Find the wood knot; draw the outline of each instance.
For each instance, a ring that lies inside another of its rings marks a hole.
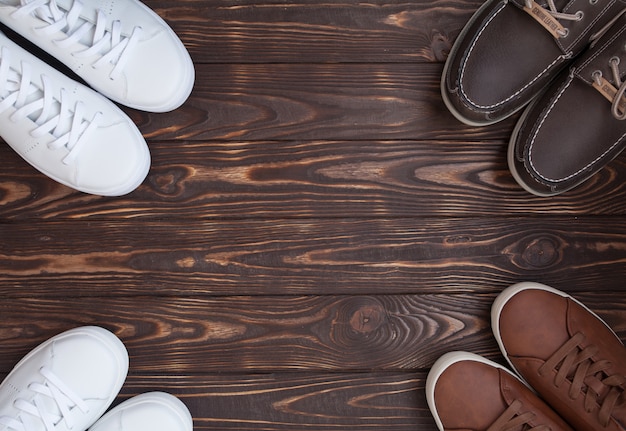
[[[337,312],[332,336],[337,344],[351,349],[372,351],[384,345],[394,338],[390,333],[390,329],[386,310],[383,304],[377,299],[370,297],[352,297],[343,302]]]
[[[560,260],[561,255],[559,241],[555,238],[547,236],[543,236],[533,239],[528,242],[521,255],[523,262],[532,267],[537,268],[545,268],[554,264]]]
[[[360,333],[370,333],[377,330],[385,320],[385,311],[380,303],[370,303],[368,304],[363,304],[352,311],[352,314],[349,320],[350,328],[354,331]]]
[[[437,32],[431,35],[431,46],[432,54],[435,60],[439,62],[445,62],[447,58],[451,48],[451,42],[449,38],[445,35],[441,33]]]
[[[148,180],[151,185],[153,190],[162,195],[176,196],[182,194],[184,190],[184,181],[191,175],[185,168],[169,167],[170,168],[160,170],[157,168],[153,168],[151,174],[148,178]]]

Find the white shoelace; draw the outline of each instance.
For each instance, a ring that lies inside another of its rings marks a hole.
[[[49,369],[44,367],[40,369],[40,373],[46,380],[42,383],[31,383],[27,388],[36,394],[32,401],[27,401],[23,399],[17,399],[13,405],[22,412],[17,418],[6,416],[0,416],[0,423],[10,430],[21,431],[28,431],[41,429],[42,422],[46,431],[54,431],[57,424],[64,420],[67,429],[72,429],[74,425],[73,411],[77,408],[83,413],[88,413],[88,406],[80,397]],[[54,402],[52,412],[50,408],[50,401]]]
[[[75,0],[69,10],[64,10],[57,5],[56,0],[21,0],[21,6],[12,14],[16,19],[31,13],[43,21],[43,25],[34,29],[48,37],[58,32],[64,33],[65,37],[54,41],[61,48],[70,50],[75,57],[85,58],[97,55],[101,57],[92,64],[95,69],[110,64],[114,65],[109,77],[114,80],[120,77],[134,47],[138,43],[141,32],[141,27],[134,27],[132,34],[128,37],[121,34],[121,22],[117,20],[111,22],[111,29],[107,28],[107,16],[100,10],[96,11],[95,24],[82,18],[81,13],[84,4],[79,0]],[[78,49],[72,52],[72,47],[79,45]]]
[[[10,67],[11,61],[11,52],[9,48],[2,47],[0,57],[0,113],[12,107],[17,110],[9,117],[13,122],[18,122],[28,117],[38,126],[29,133],[35,138],[50,134],[57,139],[47,144],[52,151],[64,147],[68,150],[68,154],[63,158],[63,163],[69,164],[74,161],[81,147],[92,130],[97,127],[101,112],[96,113],[91,120],[85,119],[85,108],[83,102],[75,102],[73,107],[67,91],[62,88],[60,92],[60,100],[54,97],[54,84],[52,79],[42,74],[43,89],[39,89],[32,83],[31,78],[32,73],[30,63],[21,62],[21,71],[16,71]]]

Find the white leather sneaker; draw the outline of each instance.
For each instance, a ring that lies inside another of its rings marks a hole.
[[[55,336],[35,348],[20,361],[0,385],[0,430],[31,431],[84,431],[90,426],[107,410],[122,386],[128,371],[128,354],[123,344],[114,334],[100,327],[88,326],[70,330]]]
[[[0,33],[0,136],[19,154],[34,167],[49,177],[65,185],[90,194],[116,196],[131,192],[146,178],[150,166],[150,154],[145,140],[131,119],[112,102],[89,88],[72,80],[32,55]]]
[[[89,431],[193,431],[193,426],[192,416],[184,403],[174,396],[163,392],[149,392],[131,398],[120,404],[107,413],[91,427]]]
[[[98,92],[123,105],[150,112],[166,112],[177,108],[187,99],[191,92],[195,75],[193,63],[184,45],[168,25],[153,11],[137,0],[0,0],[0,21],[56,58],[67,66]]]

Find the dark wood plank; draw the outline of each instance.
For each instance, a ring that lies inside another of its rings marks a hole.
[[[501,356],[490,327],[490,309],[496,294],[478,294],[474,291],[461,294],[438,294],[343,296],[241,296],[198,298],[152,297],[71,297],[52,299],[22,298],[3,302],[0,306],[3,321],[0,325],[0,370],[7,372],[22,356],[47,338],[66,329],[84,325],[99,325],[113,330],[128,347],[133,373],[177,376],[182,374],[199,375],[224,372],[239,374],[266,372],[333,372],[404,371],[428,370],[439,356],[451,350],[467,350],[498,361]],[[626,298],[620,290],[575,293],[576,297],[605,319],[622,339],[626,339]],[[574,283],[568,280],[554,286],[566,290],[575,290]]]
[[[166,391],[178,397],[186,404],[193,416],[195,430],[282,430],[286,431],[367,430],[432,431],[437,429],[426,405],[424,390],[425,372],[383,373],[297,373],[237,374],[226,368],[221,373],[205,375],[177,373],[173,375],[147,375],[136,372],[132,370],[114,405],[135,395],[151,391]]]
[[[278,430],[291,431],[360,430],[433,431],[437,429],[426,405],[424,388],[425,372],[391,373],[277,373],[258,375],[242,375],[232,374],[226,369],[222,375],[181,375],[169,377],[134,375],[130,377],[120,399],[151,390],[166,390],[180,397],[188,406],[194,417],[194,430]]]
[[[38,173],[8,148],[0,146],[0,216],[4,220],[79,218],[121,220],[161,218],[208,219],[334,218],[347,216],[361,218],[432,217],[488,217],[541,215],[622,215],[626,213],[626,158],[620,157],[579,188],[554,198],[536,198],[517,185],[509,172],[506,160],[506,143],[498,141],[372,141],[202,142],[178,141],[151,143],[153,166],[147,179],[137,191],[120,198],[104,198],[82,194],[60,185]]]
[[[148,180],[135,192],[122,198],[102,198],[75,193],[35,172],[5,146],[0,149],[0,239],[0,379],[29,350],[55,333],[80,325],[101,325],[115,331],[130,349],[131,372],[120,399],[146,391],[163,389],[181,397],[191,408],[197,430],[436,430],[423,395],[426,373],[438,356],[450,350],[467,350],[502,361],[489,327],[489,307],[500,289],[520,280],[539,280],[576,295],[626,339],[626,302],[623,285],[626,256],[626,159],[620,157],[580,189],[552,199],[535,198],[518,188],[507,171],[505,150],[515,118],[491,127],[473,128],[459,123],[447,112],[439,94],[439,79],[446,54],[462,26],[483,1],[379,1],[361,2],[186,0],[145,0],[178,32],[196,62],[197,82],[191,98],[181,109],[163,115],[127,110],[149,142],[154,160]]]
[[[625,274],[626,246],[626,222],[618,218],[579,217],[575,218],[463,219],[411,219],[247,220],[232,222],[103,222],[99,221],[79,222],[16,223],[0,225],[0,270],[2,274],[0,293],[5,296],[30,296],[103,295],[110,295],[163,294],[174,295],[225,294],[343,294],[461,291],[492,292],[519,279],[538,278],[550,283],[575,278],[577,291],[621,288]],[[49,286],[62,286],[61,291]]]
[[[153,297],[38,299],[20,299],[0,306],[5,323],[0,326],[0,368],[7,371],[16,360],[48,337],[69,328],[90,324],[100,325],[115,331],[128,348],[133,369],[138,373],[194,374],[217,373],[226,370],[237,373],[246,372],[349,370],[355,371],[412,369],[428,367],[445,349],[469,347],[493,354],[498,349],[487,330],[488,308],[492,298],[448,295],[405,295],[401,296],[326,296],[189,298]],[[608,305],[603,307],[620,307],[621,303]],[[464,305],[463,311],[458,309],[459,303]]]
[[[330,2],[321,3],[310,0],[294,2],[276,2],[189,0],[174,1],[146,0],[146,4],[162,15],[179,35],[190,51],[194,60],[199,63],[354,62],[380,63],[385,62],[442,61],[452,41],[472,13],[480,6],[481,1],[473,0],[464,2],[396,1],[370,1],[366,4],[354,1]]]
[[[0,270],[2,277],[0,292],[4,297],[149,295],[154,294],[181,295],[343,294],[471,291],[494,292],[518,280],[539,278],[549,284],[575,278],[575,291],[621,290],[626,272],[626,223],[622,218],[574,217],[568,218],[524,218],[506,219],[472,218],[450,219],[411,219],[247,220],[231,222],[181,222],[177,221],[113,222],[98,221],[78,222],[15,223],[0,225]]]
[[[149,140],[292,140],[435,139],[458,140],[489,139],[508,139],[514,124],[513,119],[488,127],[469,127],[456,120],[445,107],[440,95],[439,84],[443,66],[437,63],[379,64],[362,63],[358,64],[196,64],[197,80],[192,95],[185,105],[171,113],[153,114],[127,110]]]

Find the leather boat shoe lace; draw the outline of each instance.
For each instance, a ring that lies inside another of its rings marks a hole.
[[[441,81],[441,90],[444,101],[449,109],[460,121],[473,126],[487,125],[503,120],[521,109],[536,97],[560,71],[588,46],[594,34],[608,24],[626,5],[625,1],[587,0],[550,0],[537,2],[530,0],[488,0],[472,17],[458,36],[447,59]]]
[[[528,107],[516,125],[509,144],[508,161],[512,175],[523,188],[537,196],[550,196],[562,193],[580,185],[603,168],[613,159],[622,152],[626,143],[626,82],[622,78],[626,71],[626,11],[622,11],[613,24],[607,27],[589,49],[579,56],[568,70],[561,73],[541,96]]]

